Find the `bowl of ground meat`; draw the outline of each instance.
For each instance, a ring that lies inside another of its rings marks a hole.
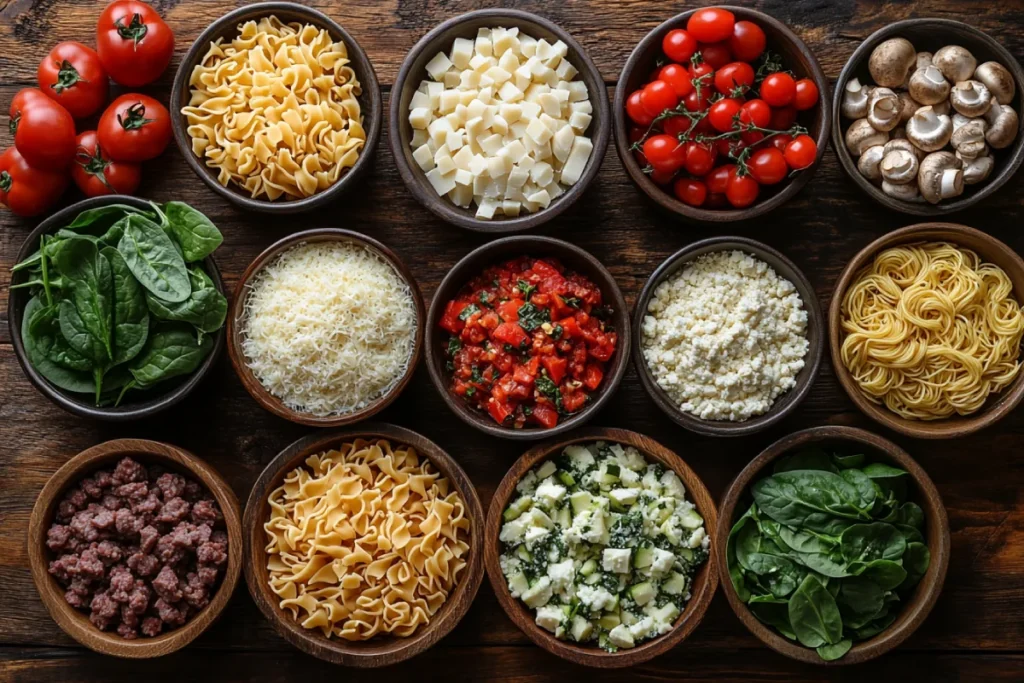
[[[127,658],[147,658],[168,654],[190,643],[219,616],[232,594],[240,575],[242,547],[239,504],[234,494],[216,471],[188,451],[158,442],[124,439],[102,443],[75,456],[53,475],[39,495],[30,520],[28,546],[34,582],[47,609],[60,627],[78,642],[98,652]]]

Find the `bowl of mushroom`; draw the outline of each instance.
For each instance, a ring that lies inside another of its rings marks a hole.
[[[1012,177],[1024,158],[1024,137],[1020,115],[1024,72],[1011,54],[990,36],[961,22],[939,19],[914,19],[894,23],[874,33],[858,47],[840,74],[833,96],[833,119],[842,124],[833,127],[833,146],[845,170],[863,190],[887,207],[910,214],[929,216],[944,215],[963,209],[992,194]]]

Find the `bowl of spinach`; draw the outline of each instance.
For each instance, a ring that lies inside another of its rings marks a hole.
[[[777,652],[810,664],[852,664],[872,659],[899,645],[923,622],[940,594],[948,566],[950,543],[948,520],[940,496],[924,470],[896,444],[863,430],[838,426],[824,426],[801,431],[779,440],[754,459],[733,481],[725,496],[716,533],[716,546],[726,549],[726,561],[720,564],[721,583],[732,609],[754,635]]]
[[[223,348],[227,303],[220,274],[210,254],[224,241],[219,229],[201,212],[180,201],[161,205],[126,196],[106,196],[75,203],[42,222],[28,237],[13,268],[8,308],[10,332],[16,355],[27,376],[42,393],[69,412],[98,419],[123,421],[151,415],[183,400],[209,371]]]

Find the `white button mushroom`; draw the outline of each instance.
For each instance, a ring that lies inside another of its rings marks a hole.
[[[955,83],[950,95],[950,103],[956,111],[971,118],[982,116],[989,110],[993,101],[992,94],[984,84],[978,81],[970,80],[966,80]]]
[[[875,48],[870,55],[868,68],[874,82],[880,87],[894,88],[902,86],[905,82],[911,69],[917,65],[917,54],[913,45],[906,38],[898,37],[884,41]]]
[[[854,78],[848,81],[844,89],[844,96],[841,105],[841,115],[849,119],[859,119],[864,118],[867,114],[869,97],[872,87],[861,84],[858,79]]]
[[[867,179],[877,183],[882,179],[880,164],[884,155],[884,149],[882,145],[875,145],[868,148],[861,154],[857,164],[858,171]]]
[[[888,132],[897,126],[900,122],[901,105],[897,94],[888,87],[879,87],[872,91],[869,100],[867,118],[870,123],[876,130]]]
[[[961,159],[964,163],[963,171],[964,183],[967,185],[977,184],[985,180],[991,174],[995,164],[994,159],[990,156],[982,156],[969,160]]]
[[[948,115],[952,113],[952,108],[948,99],[935,105],[931,105],[935,113],[939,115]]]
[[[955,127],[951,139],[952,145],[962,159],[973,159],[984,155],[988,152],[985,136],[987,125],[983,119],[972,119],[958,128]]]
[[[870,147],[877,145],[884,145],[889,139],[887,132],[876,130],[865,117],[854,122],[847,131],[845,138],[846,145],[850,152],[855,156],[859,156]]]
[[[930,203],[937,204],[942,200],[958,196],[963,193],[964,181],[962,168],[964,163],[951,152],[942,151],[929,154],[919,165],[918,186],[922,196]]]
[[[949,141],[952,134],[952,122],[949,116],[936,114],[932,106],[924,106],[917,110],[912,118],[907,122],[906,127],[907,138],[916,146],[926,152],[934,152],[943,148]]]
[[[893,184],[883,180],[882,185],[882,192],[887,195],[903,201],[918,203],[923,201],[920,195],[918,187],[916,183],[912,183],[901,185]]]
[[[1019,121],[1016,111],[1009,105],[994,103],[984,117],[989,126],[985,136],[989,145],[996,149],[1002,149],[1009,146],[1015,139],[1018,131]]]
[[[923,104],[917,102],[908,92],[902,91],[898,93],[900,105],[900,123],[906,123],[912,116]]]
[[[991,92],[998,103],[1003,104],[1009,104],[1014,98],[1016,86],[1013,76],[1001,63],[990,61],[978,66],[974,73],[974,79],[984,84]]]
[[[916,60],[916,69],[918,70],[923,69],[932,64],[933,53],[929,52],[918,52]]]
[[[909,82],[909,91],[912,98],[923,105],[933,105],[946,100],[949,96],[951,86],[937,67],[930,65],[924,68],[916,70],[912,75]]]
[[[970,51],[958,45],[951,45],[942,48],[934,53],[932,63],[942,72],[946,79],[953,83],[957,83],[969,79],[973,74],[977,65],[977,61]]]
[[[909,183],[916,179],[919,166],[917,156],[913,153],[903,149],[894,149],[885,155],[879,166],[882,177],[887,182],[900,185]]]
[[[924,152],[915,146],[908,139],[902,138],[894,138],[885,144],[883,151],[883,156],[895,150],[904,150],[913,154],[919,161],[925,156]]]

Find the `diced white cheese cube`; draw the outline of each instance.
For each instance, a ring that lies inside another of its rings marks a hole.
[[[457,168],[455,174],[455,181],[457,185],[471,186],[473,181],[473,176],[468,170]]]
[[[581,134],[585,132],[589,126],[592,119],[591,115],[579,111],[575,111],[570,115],[569,122],[570,126],[577,132]]]
[[[606,606],[610,606],[614,604],[615,598],[609,591],[601,587],[594,587],[586,585],[581,585],[577,587],[577,596],[582,604],[588,608],[591,612],[597,612],[603,610]]]
[[[552,588],[550,579],[545,576],[538,579],[533,586],[522,595],[522,600],[530,607],[535,609],[547,604],[550,600],[552,596]]]
[[[499,86],[507,81],[511,78],[512,74],[498,66],[493,66],[484,75],[491,78],[493,83]]]
[[[575,133],[571,125],[566,122],[555,134],[552,141],[552,151],[555,158],[562,162],[566,161],[571,150],[575,137]]]
[[[460,95],[459,102],[467,106],[474,101],[478,101],[479,95],[479,91],[475,89],[466,90],[460,91]]]
[[[464,145],[463,131],[459,130],[450,130],[446,136],[446,144],[451,152],[454,152],[460,149]]]
[[[519,36],[520,44],[520,50],[521,54],[527,57],[533,57],[536,53],[538,40],[524,34]]]
[[[487,158],[480,154],[474,154],[469,164],[469,169],[475,176],[480,177],[486,174],[487,164]]]
[[[621,549],[605,548],[602,554],[602,567],[606,572],[621,573],[627,573],[630,571],[631,549]]]
[[[473,55],[474,49],[474,41],[464,38],[456,38],[453,44],[450,60],[458,69],[466,69]]]
[[[536,614],[535,623],[542,628],[552,633],[555,633],[565,616],[560,606],[554,605],[546,605],[537,609]]]
[[[650,566],[651,572],[657,575],[662,575],[670,571],[675,561],[675,555],[668,551],[658,548],[653,549],[652,562]]]
[[[519,59],[513,50],[508,50],[499,55],[498,66],[511,74],[520,66]]]
[[[498,91],[498,95],[501,100],[508,103],[520,101],[523,97],[523,93],[516,85],[513,81],[505,81],[500,87]]]
[[[425,129],[415,128],[417,129],[413,129],[411,142],[410,143],[413,148],[417,148],[427,143],[429,139],[429,135]]]
[[[485,35],[478,34],[478,35],[475,41],[475,47],[476,55],[481,56],[490,57],[493,53],[493,45],[489,30]],[[487,29],[480,29],[480,31],[484,31]]]
[[[484,86],[483,84],[483,80],[481,80],[481,88],[478,95],[478,99],[485,104],[492,104],[494,99],[494,87],[490,85]]]
[[[520,203],[517,201],[512,201],[507,199],[502,202],[502,207],[501,207],[503,215],[510,217],[517,217],[520,213]]]
[[[570,101],[570,108],[573,112],[577,112],[589,114],[592,114],[593,110],[593,105],[589,100],[575,101]]]
[[[430,121],[431,115],[430,110],[425,107],[419,107],[411,111],[409,117],[410,125],[415,129],[427,129]]]
[[[686,545],[690,548],[696,548],[702,546],[706,536],[705,528],[701,527],[693,531],[688,540]]]
[[[445,175],[451,174],[457,170],[457,168],[453,160],[449,154],[444,154],[439,156],[435,156],[436,169],[440,174]]]
[[[474,155],[468,145],[463,145],[456,153],[451,156],[457,168],[472,172],[471,165]]]
[[[538,118],[541,113],[541,106],[535,102],[523,102],[521,105],[521,114],[522,118],[529,121],[530,120]]]
[[[522,113],[522,107],[518,104],[511,103],[503,97],[504,102],[499,107],[499,112],[502,117],[508,124],[512,124],[520,120]]]
[[[544,113],[551,117],[558,118],[561,113],[561,106],[559,101],[553,92],[549,91],[540,94],[538,98],[538,103],[541,107]]]
[[[547,574],[551,581],[554,590],[559,591],[568,588],[572,583],[575,574],[574,563],[572,559],[567,559],[561,562],[548,565]]]
[[[648,636],[654,625],[653,619],[649,616],[646,616],[641,619],[629,627],[629,631],[634,640],[642,639]]]
[[[553,170],[549,163],[543,162],[539,162],[533,166],[530,172],[531,180],[537,185],[542,187],[547,185],[553,180]]]
[[[549,508],[553,507],[564,498],[566,491],[565,487],[556,483],[553,479],[549,478],[540,484],[535,493],[535,497],[537,501]]]
[[[581,136],[576,136],[568,158],[563,167],[560,176],[560,182],[564,185],[573,185],[580,179],[586,167],[588,161],[593,150],[593,144],[589,138]]]
[[[500,203],[494,199],[485,197],[478,205],[478,209],[476,213],[476,217],[482,219],[492,219]],[[527,532],[526,541],[529,542],[536,539],[531,537],[530,532]],[[544,532],[536,537],[538,538],[545,535],[550,532],[546,530],[540,530]]]
[[[529,122],[526,131],[526,135],[537,144],[544,144],[552,137],[553,133],[540,119],[534,119]]]
[[[471,69],[467,69],[460,74],[460,88],[465,89],[475,89],[479,87],[481,74]]]
[[[589,96],[587,87],[585,82],[580,80],[581,81],[573,81],[569,83],[570,97],[570,102],[576,102],[588,99]]]
[[[414,151],[412,156],[421,169],[425,172],[434,168],[435,164],[431,153],[428,146],[424,144],[419,147]]]
[[[453,190],[446,195],[456,205],[463,208],[468,208],[473,201],[472,187],[469,185],[463,185],[457,184]]]
[[[506,523],[502,527],[499,536],[499,540],[504,543],[518,543],[523,539],[526,529],[525,521],[521,517]]]
[[[576,68],[567,60],[563,59],[559,63],[555,70],[560,79],[568,81],[572,79],[578,72]]]
[[[542,527],[532,526],[526,530],[523,539],[525,543],[530,544],[544,537],[550,533],[550,530]],[[480,203],[481,205],[487,202],[486,198],[485,201]],[[493,208],[491,214],[493,217]]]
[[[495,155],[487,159],[487,173],[491,178],[496,179],[508,175],[513,166],[511,160],[505,157]]]
[[[504,137],[508,131],[508,124],[506,120],[499,115],[494,115],[491,123],[490,128],[494,133],[502,135]]]
[[[608,635],[609,641],[617,647],[625,649],[634,647],[635,642],[630,632],[628,627],[623,624],[619,624],[612,629]]]
[[[410,110],[413,110],[423,108],[430,109],[431,107],[430,96],[424,91],[416,91],[413,95],[410,101]]]
[[[439,107],[438,109],[441,114],[446,114],[453,111],[458,103],[459,104],[461,95],[460,91],[456,89],[446,89],[441,94],[439,100]]]
[[[611,500],[620,505],[627,506],[634,504],[636,502],[639,490],[635,489],[620,488],[611,490],[608,495]]]
[[[529,178],[529,171],[522,168],[521,166],[517,165],[510,171],[508,178],[508,185],[511,187],[522,188]]]
[[[497,134],[493,134],[479,140],[479,144],[482,150],[488,155],[495,155],[503,146],[503,140],[502,135]]]
[[[439,52],[426,64],[425,69],[434,81],[441,81],[445,72],[447,72],[453,65],[445,54]]]
[[[493,59],[488,55],[483,55],[478,52],[470,61],[470,68],[474,71],[481,75],[494,64]]]
[[[526,197],[528,202],[539,205],[542,208],[547,208],[550,204],[551,198],[548,192],[544,189],[540,189]]]
[[[685,488],[683,484],[676,473],[671,470],[667,470],[662,476],[660,481],[665,490],[666,494],[681,500],[685,498]]]

